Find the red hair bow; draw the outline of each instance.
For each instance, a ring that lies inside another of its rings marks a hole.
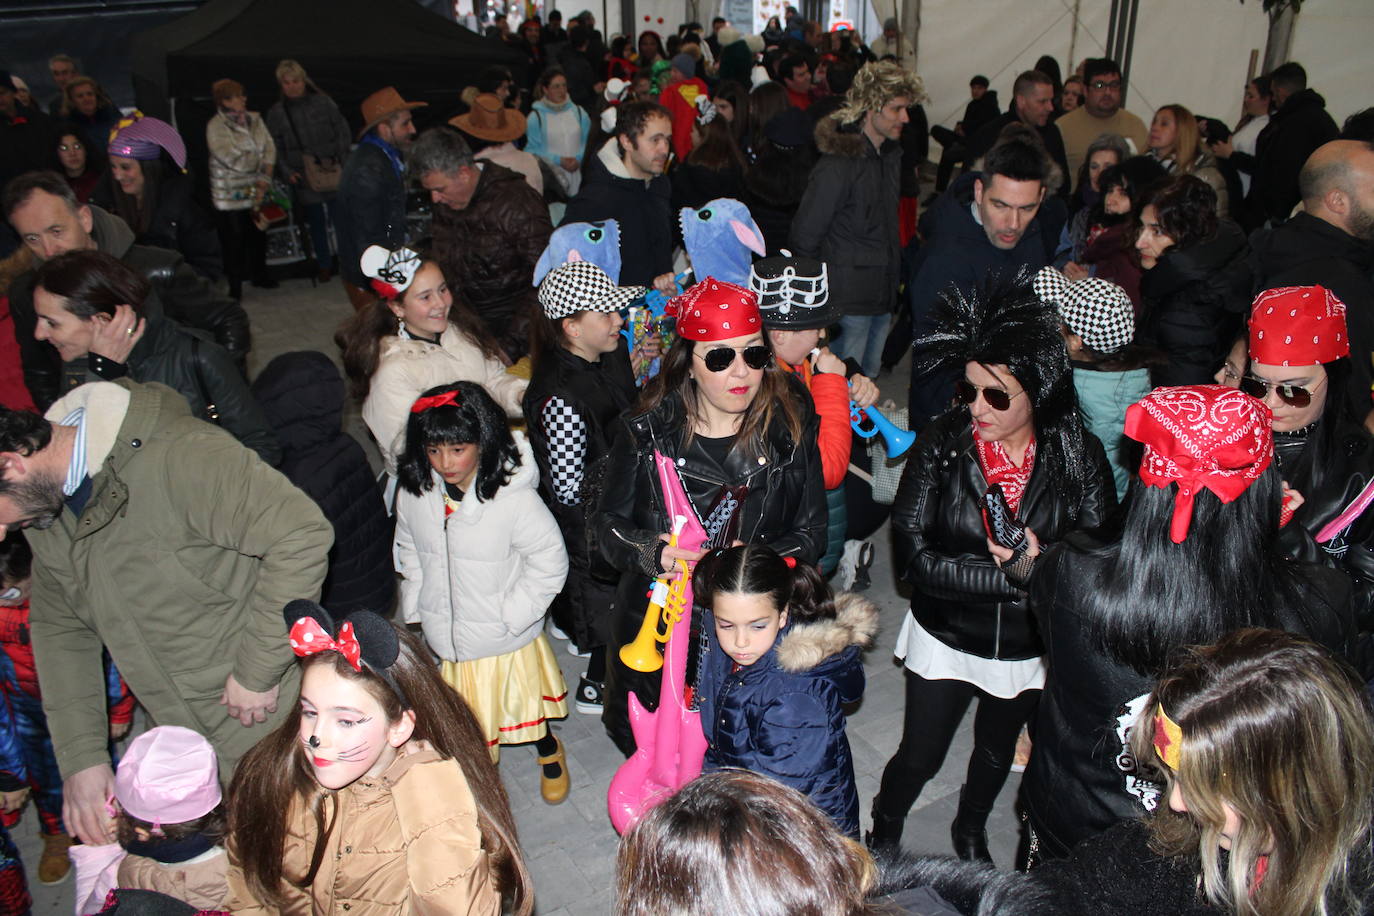
[[[450,405],[459,406],[458,390],[451,390],[437,395],[418,398],[411,407],[411,414],[419,413],[434,407]]]
[[[344,622],[339,630],[337,639],[331,638],[318,621],[311,617],[301,617],[291,627],[289,637],[291,647],[296,656],[305,657],[327,651],[338,651],[355,670],[361,672],[361,648],[356,636],[351,622]]]
[[[401,295],[401,291],[394,286],[380,279],[374,278],[370,280],[370,284],[375,292],[384,300],[394,300],[399,299]]]

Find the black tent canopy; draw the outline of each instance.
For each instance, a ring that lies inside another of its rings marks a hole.
[[[299,60],[316,83],[332,96],[352,122],[359,120],[358,102],[381,87],[395,86],[407,99],[425,101],[442,111],[453,107],[462,88],[475,82],[482,69],[495,64],[509,66],[520,79],[527,60],[516,51],[488,40],[420,6],[415,0],[210,0],[194,12],[138,36],[132,45],[132,71],[138,105],[145,113],[166,118],[171,114],[170,100],[209,100],[211,83],[226,76],[244,83],[254,108],[265,108],[278,93],[273,70],[282,58]]]

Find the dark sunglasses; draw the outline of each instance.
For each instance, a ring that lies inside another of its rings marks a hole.
[[[700,355],[707,369],[714,373],[725,371],[734,363],[737,353],[742,356],[747,367],[754,370],[768,369],[772,362],[772,354],[768,347],[761,345],[753,345],[742,348],[719,347],[713,348]]]
[[[1242,378],[1239,385],[1240,390],[1250,396],[1262,401],[1267,397],[1268,392],[1272,388],[1284,403],[1295,408],[1305,408],[1309,406],[1312,399],[1313,391],[1304,387],[1279,383],[1272,383],[1246,374]]]
[[[1025,393],[1024,391],[1011,395],[1002,389],[977,386],[966,380],[961,380],[955,383],[955,396],[962,403],[966,405],[972,405],[977,399],[980,392],[988,405],[998,411],[1006,411],[1015,397]]]

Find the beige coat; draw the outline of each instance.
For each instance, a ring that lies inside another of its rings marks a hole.
[[[229,894],[223,907],[238,916],[297,916],[345,913],[349,916],[403,916],[407,913],[494,916],[501,912],[501,899],[481,843],[475,801],[462,770],[455,761],[442,758],[424,742],[412,742],[380,777],[365,777],[335,794],[339,808],[335,826],[327,839],[320,869],[310,889],[287,888],[287,905],[280,910],[253,900],[234,856],[234,839],[230,840]],[[299,802],[290,810],[284,862],[286,875],[305,875],[316,840],[314,818]]]
[[[130,854],[119,862],[117,887],[145,889],[160,892],[203,910],[219,910],[227,892],[226,874],[229,859],[222,848],[216,848],[212,854],[181,863],[164,864],[150,858]]]
[[[250,209],[253,205],[255,188],[260,179],[270,181],[276,160],[275,144],[260,114],[248,111],[246,125],[239,125],[219,112],[207,124],[207,139],[212,200],[216,209],[226,211]]]
[[[398,456],[404,447],[404,435],[411,405],[426,389],[458,381],[471,381],[481,384],[499,405],[513,418],[522,416],[521,401],[528,381],[508,373],[499,360],[484,356],[481,349],[451,323],[437,344],[392,335],[382,338],[377,369],[372,376],[369,393],[362,407],[362,416],[382,452],[387,472],[394,475]]]

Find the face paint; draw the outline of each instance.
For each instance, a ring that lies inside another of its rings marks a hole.
[[[300,740],[316,778],[324,788],[334,790],[342,789],[363,777],[380,775],[394,760],[398,749],[409,738],[409,729],[401,727],[406,720],[390,724],[380,703],[359,681],[342,678],[329,664],[314,664],[305,669],[301,690]]]

